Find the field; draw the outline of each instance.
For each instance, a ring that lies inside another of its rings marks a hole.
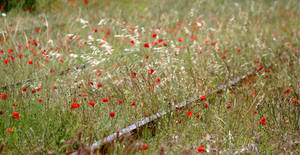
[[[93,153],[120,154],[192,154],[199,153],[220,154],[300,154],[300,39],[300,2],[296,0],[241,1],[237,0],[122,0],[118,1],[82,0],[57,0],[49,2],[43,0],[39,2],[41,6],[47,5],[47,9],[39,7],[34,11],[14,9],[7,13],[1,13],[0,20],[0,154],[70,154],[75,152],[83,154]],[[123,135],[103,147],[90,150],[92,144],[138,121],[164,110],[168,113],[137,132]],[[248,72],[254,72],[234,85],[206,96],[207,90],[213,90]],[[184,101],[188,101],[188,106],[170,112],[171,107]]]

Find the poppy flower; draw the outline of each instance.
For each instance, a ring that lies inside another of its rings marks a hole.
[[[140,147],[140,150],[147,150],[148,148],[148,144],[144,144],[144,145]]]
[[[103,102],[105,103],[108,102],[108,98],[103,98]]]
[[[28,64],[33,64],[32,60],[30,60],[29,59]]]
[[[157,36],[156,32],[155,34],[154,32],[152,35],[153,38],[156,38]]]
[[[196,151],[197,152],[207,152],[205,148],[203,146],[199,146]]]
[[[7,96],[5,93],[2,93],[1,99],[4,100],[6,100]]]
[[[145,43],[144,46],[145,48],[149,48],[150,47],[148,43]]]
[[[154,70],[152,69],[150,69],[149,74],[153,74]]]
[[[263,125],[265,125],[267,120],[265,119],[267,118],[261,118],[263,119],[259,120],[259,123]]]
[[[0,110],[0,115],[3,115],[4,113],[4,111],[2,110]]]
[[[190,112],[187,112],[188,117],[189,116],[192,116],[192,112],[188,111]]]
[[[93,102],[89,102],[87,103],[93,107],[95,106],[95,103]]]
[[[286,95],[288,93],[290,93],[290,89],[286,89],[285,91]]]
[[[197,113],[196,118],[199,118],[201,116],[198,114]]]
[[[230,103],[227,107],[227,109],[230,109],[231,107]]]
[[[12,113],[12,118],[14,118],[15,119],[20,117],[19,113],[15,112]]]
[[[102,87],[102,85],[103,84],[99,83],[97,85],[98,88]]]
[[[255,116],[257,113],[257,111],[255,109],[253,113],[254,113]]]
[[[182,42],[184,40],[182,38],[178,38],[178,42]]]
[[[25,87],[23,87],[22,91],[23,89],[23,92],[26,92],[27,88]]]
[[[263,65],[262,65],[258,67],[256,67],[256,71],[259,71],[263,69]]]
[[[206,95],[202,95],[200,99],[200,101],[202,101],[206,99]]]
[[[123,104],[123,101],[119,100],[118,101],[119,104]]]
[[[38,102],[41,103],[44,101],[42,99],[38,99]]]
[[[114,117],[115,115],[115,113],[114,112],[110,112],[110,117]]]
[[[70,110],[71,109],[72,110],[78,108],[79,108],[80,105],[78,103],[75,103],[71,104]]]
[[[158,84],[160,82],[160,78],[157,78],[156,81]]]
[[[206,108],[209,106],[205,103],[204,106]]]
[[[134,100],[131,104],[133,107],[135,104]]]
[[[293,104],[297,104],[297,98],[294,98],[293,102],[295,103]]]
[[[134,79],[136,77],[136,73],[134,72],[132,72],[132,78]]]
[[[13,129],[9,128],[5,130],[7,131],[5,132],[9,133],[13,132]]]

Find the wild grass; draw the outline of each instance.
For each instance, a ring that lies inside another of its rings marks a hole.
[[[261,71],[233,87],[207,97],[204,101],[194,103],[188,107],[171,113],[155,124],[155,130],[146,129],[134,139],[131,135],[125,140],[115,141],[108,150],[114,154],[154,154],[164,153],[169,154],[194,153],[200,145],[209,153],[232,154],[238,153],[289,154],[299,154],[299,120],[300,66],[299,45],[300,35],[299,4],[297,0],[275,1],[241,1],[205,0],[119,1],[90,1],[86,4],[82,1],[57,1],[50,4],[51,9],[47,10],[40,9],[36,13],[20,12],[16,10],[0,17],[0,85],[11,84],[25,79],[47,75],[47,77],[0,90],[0,143],[4,145],[3,154],[31,154],[64,153],[90,145],[94,142],[143,118],[170,108],[171,106],[192,98],[198,98],[207,90],[215,88],[249,71],[258,70]],[[60,72],[84,63],[87,68],[70,71],[60,76]],[[17,112],[20,118],[12,118],[12,112]],[[260,122],[265,117],[266,123]],[[265,67],[271,62],[270,68]],[[73,107],[78,104],[78,108]]]

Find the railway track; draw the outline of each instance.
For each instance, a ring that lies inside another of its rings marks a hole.
[[[134,134],[138,133],[137,131],[144,128],[151,123],[159,121],[162,117],[178,109],[181,109],[186,107],[192,103],[197,101],[201,99],[198,99],[203,95],[207,96],[220,92],[225,89],[233,86],[250,76],[255,74],[260,71],[261,71],[262,67],[269,67],[272,65],[271,63],[266,65],[261,65],[260,69],[257,69],[253,71],[250,71],[246,73],[231,80],[225,84],[221,85],[216,88],[212,90],[208,90],[203,94],[200,96],[196,98],[184,101],[178,104],[174,105],[168,110],[160,112],[157,113],[145,118],[122,129],[100,140],[94,143],[90,146],[89,145],[88,149],[91,153],[98,149],[103,150],[101,151],[105,153],[106,148],[109,147],[110,143],[111,142],[115,140],[117,138],[125,135],[130,133]],[[83,153],[83,151],[79,149],[78,151],[72,153],[72,155],[75,155]]]

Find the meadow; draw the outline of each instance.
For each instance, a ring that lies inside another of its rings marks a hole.
[[[1,12],[0,21],[0,154],[70,154],[76,152],[83,154],[95,153],[118,154],[192,154],[199,153],[222,154],[300,154],[300,48],[300,2],[296,0],[256,0],[250,1],[230,0],[122,0],[118,1],[82,0],[55,0],[48,4],[47,1],[39,1],[40,6],[33,10],[23,11],[19,9],[14,9],[7,13]],[[104,148],[88,149],[92,144],[117,131],[154,114],[166,110],[184,101],[192,101],[189,105],[171,112],[137,134],[130,134],[119,137]],[[216,88],[250,71],[255,72],[233,86],[226,88],[219,92],[204,96],[205,92]]]

